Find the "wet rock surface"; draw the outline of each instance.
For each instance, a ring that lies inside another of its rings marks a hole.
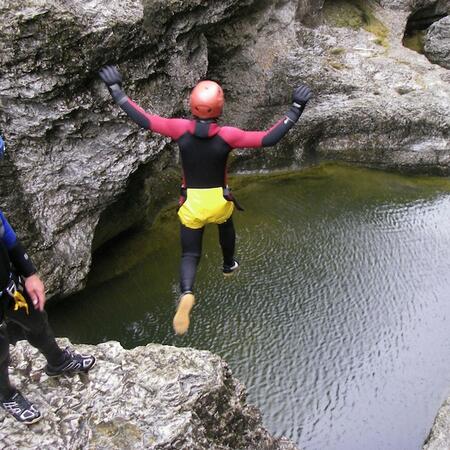
[[[93,353],[97,358],[96,366],[87,374],[66,377],[48,378],[42,370],[46,360],[25,341],[19,341],[12,351],[11,376],[16,385],[26,397],[38,406],[44,417],[37,423],[26,428],[0,410],[0,444],[2,449],[106,449],[110,450],[137,449],[201,449],[296,450],[296,446],[286,439],[272,437],[263,427],[259,411],[245,402],[245,388],[234,378],[225,362],[209,352],[151,344],[126,351],[116,342],[107,342],[97,346],[77,345],[76,350],[82,353]],[[71,345],[64,338],[60,345]]]

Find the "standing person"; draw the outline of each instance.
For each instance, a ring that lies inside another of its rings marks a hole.
[[[10,382],[8,371],[8,366],[10,361],[9,342],[7,331],[7,322],[11,322],[23,329],[26,339],[44,355],[47,360],[44,370],[48,376],[55,376],[80,372],[87,373],[95,363],[95,356],[78,354],[68,349],[61,349],[58,345],[50,328],[44,307],[46,299],[44,286],[36,271],[35,267],[5,216],[0,210],[0,405],[17,420],[28,425],[36,422],[41,419],[41,414],[35,405],[26,399]],[[0,159],[4,152],[4,142],[0,136]]]
[[[275,145],[298,120],[311,96],[310,88],[303,85],[293,91],[293,103],[283,118],[266,131],[245,131],[238,128],[218,125],[217,120],[223,111],[224,95],[221,86],[213,81],[201,81],[195,86],[190,95],[190,107],[194,119],[172,118],[165,118],[146,112],[126,96],[122,88],[122,76],[114,66],[106,66],[100,70],[99,75],[108,88],[115,102],[141,127],[171,138],[179,144],[183,174],[181,206],[178,213],[181,223],[180,231],[182,251],[180,273],[180,286],[181,294],[173,323],[176,334],[184,334],[188,330],[190,312],[195,302],[193,287],[198,263],[201,255],[203,230],[206,224],[213,223],[218,224],[219,232],[219,240],[223,255],[223,272],[225,276],[233,274],[240,266],[234,256],[235,246],[235,231],[232,219],[232,215],[235,204],[239,208],[228,189],[226,170],[228,154],[235,148],[248,148],[267,147]]]

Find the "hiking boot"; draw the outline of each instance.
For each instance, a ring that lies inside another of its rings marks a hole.
[[[77,373],[87,373],[94,365],[96,360],[94,356],[90,355],[85,355],[79,354],[66,348],[64,351],[65,355],[65,360],[60,366],[54,367],[47,363],[44,369],[45,373],[50,377],[57,376],[64,374],[70,375]]]
[[[239,268],[239,264],[238,261],[234,260],[233,259],[233,263],[231,266],[229,265],[224,264],[223,267],[223,272],[224,276],[228,277],[233,275],[237,272]]]
[[[173,327],[176,334],[181,335],[185,334],[188,330],[190,322],[190,317],[189,319],[190,312],[195,303],[195,298],[192,292],[187,292],[182,294],[179,300],[177,310],[173,320]]]
[[[30,402],[17,390],[10,398],[0,402],[1,407],[3,408],[17,420],[22,423],[28,425],[32,424],[40,420],[42,416],[38,409]]]

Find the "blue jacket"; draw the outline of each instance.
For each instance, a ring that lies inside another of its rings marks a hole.
[[[6,286],[10,278],[11,271],[14,270],[20,275],[27,277],[35,273],[36,270],[32,262],[21,243],[17,237],[13,229],[5,217],[2,211],[0,211],[0,291],[2,291]]]
[[[2,211],[0,209],[0,221],[1,219],[0,228],[0,239],[6,247],[7,249],[11,249],[17,241],[17,237],[13,229],[5,217]]]

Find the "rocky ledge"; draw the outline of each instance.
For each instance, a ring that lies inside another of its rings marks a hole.
[[[450,396],[444,403],[440,409],[434,423],[433,427],[427,440],[422,450],[448,450],[450,446]]]
[[[263,426],[259,411],[246,403],[246,389],[234,378],[225,362],[209,352],[152,344],[125,351],[118,342],[108,342],[97,345],[77,345],[76,350],[83,353],[93,353],[97,358],[97,364],[88,375],[77,375],[70,377],[48,378],[43,371],[45,359],[25,341],[19,341],[12,351],[12,379],[16,385],[29,399],[37,404],[44,416],[42,420],[26,429],[12,418],[0,412],[0,445],[2,449],[106,449],[110,450],[139,449],[173,450],[178,449],[201,450],[249,449],[260,450],[296,450],[296,446],[285,438],[273,438]],[[67,339],[60,339],[61,346],[71,345]]]

